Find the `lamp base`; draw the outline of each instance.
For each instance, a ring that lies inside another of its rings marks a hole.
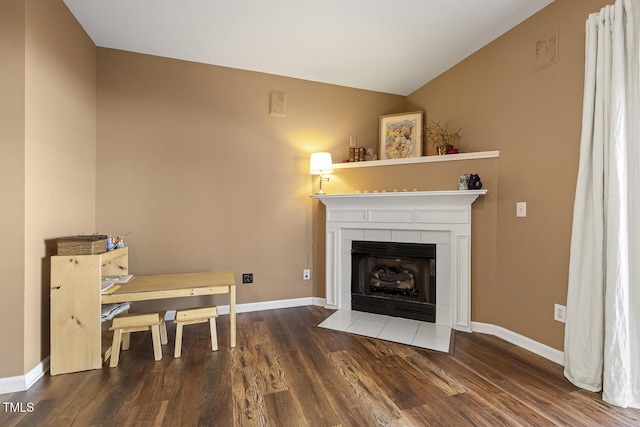
[[[322,175],[320,175],[319,182],[319,189],[317,193],[315,194],[325,194],[325,193],[322,188],[322,182],[325,181],[329,181],[329,177]]]

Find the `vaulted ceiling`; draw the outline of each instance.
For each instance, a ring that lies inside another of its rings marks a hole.
[[[552,0],[227,0],[63,0],[97,46],[272,74],[401,95],[409,94],[551,3]]]

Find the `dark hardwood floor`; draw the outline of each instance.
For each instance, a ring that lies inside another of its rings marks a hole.
[[[599,394],[579,390],[564,379],[560,366],[494,337],[480,334],[456,333],[453,354],[446,354],[315,327],[332,312],[316,306],[238,314],[238,347],[229,350],[228,317],[218,318],[219,351],[211,353],[207,324],[185,326],[182,357],[173,359],[174,326],[169,324],[169,344],[163,347],[163,361],[154,362],[149,332],[132,334],[130,351],[122,352],[119,367],[43,378],[28,391],[0,396],[2,402],[22,403],[23,412],[10,412],[6,403],[0,407],[1,426],[286,426],[498,426],[503,425],[640,426],[640,411],[614,407],[603,402]]]

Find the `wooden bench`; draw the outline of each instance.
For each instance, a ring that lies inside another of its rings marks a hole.
[[[185,325],[189,325],[210,322],[210,330],[212,351],[216,351],[218,349],[216,325],[216,318],[218,315],[216,307],[207,307],[205,308],[197,308],[181,310],[177,310],[174,322],[176,325],[176,332],[174,358],[179,358],[181,355],[181,351],[183,328]]]
[[[164,319],[165,311],[157,313],[135,314],[131,314],[114,317],[111,329],[114,333],[113,338],[110,367],[117,367],[119,360],[120,346],[122,341],[122,350],[128,350],[130,343],[130,333],[150,330],[152,335],[153,348],[154,352],[154,358],[157,362],[162,359],[162,351],[161,344],[168,344],[166,325]]]

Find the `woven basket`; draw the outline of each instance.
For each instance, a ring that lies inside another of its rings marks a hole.
[[[93,255],[103,253],[107,251],[107,235],[91,235],[89,236],[74,236],[59,238],[57,240],[57,255]]]

